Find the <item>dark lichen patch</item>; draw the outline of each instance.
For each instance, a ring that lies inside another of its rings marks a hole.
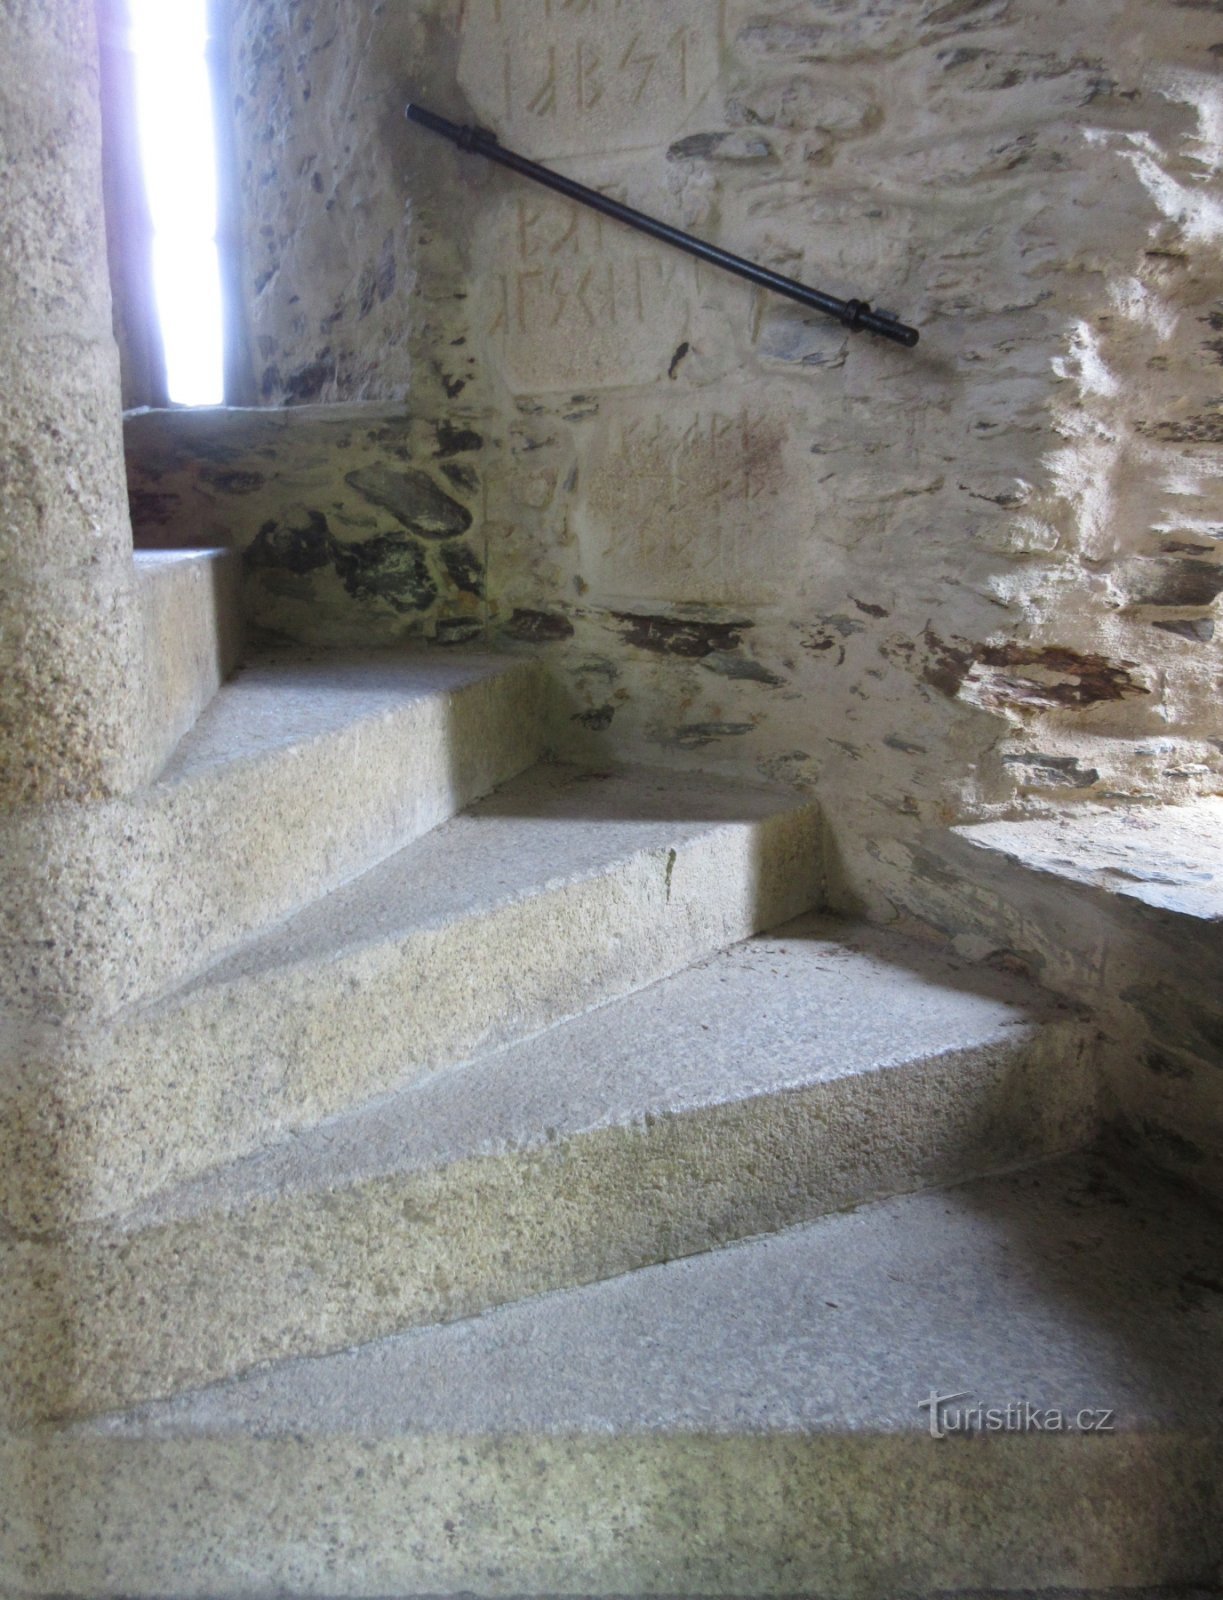
[[[696,133],[688,136],[672,144],[667,151],[667,158],[671,160],[689,159],[706,157],[715,151],[725,136],[719,133]]]
[[[1128,604],[1181,608],[1210,606],[1223,590],[1223,566],[1207,561],[1192,559],[1175,560],[1141,559],[1128,564],[1118,576]]]
[[[376,299],[377,282],[375,268],[368,263],[363,269],[358,282],[358,320],[363,320],[372,312]]]
[[[681,725],[675,729],[670,741],[682,749],[699,748],[721,739],[746,735],[754,731],[756,724],[749,722],[711,721]]]
[[[304,404],[317,401],[328,384],[335,377],[335,365],[329,348],[321,353],[318,359],[305,365],[289,375],[284,381],[283,391],[286,404]]]
[[[445,546],[442,555],[442,563],[448,579],[460,591],[482,598],[485,591],[485,574],[483,565],[477,553],[465,544],[455,543]]]
[[[714,622],[616,612],[611,615],[620,626],[625,643],[658,654],[671,655],[689,659],[701,659],[717,652],[729,652],[739,648],[743,632],[754,626],[750,621]]]
[[[925,19],[926,25],[934,27],[943,26],[952,22],[960,22],[977,14],[984,10],[995,8],[995,0],[945,0],[945,3],[933,10]]]
[[[464,493],[475,494],[479,488],[479,478],[474,468],[464,463],[447,462],[442,465],[441,471],[454,486]]]
[[[226,437],[210,437],[203,432],[192,431],[189,440],[168,441],[165,457],[159,456],[156,470],[147,469],[158,480],[165,471],[195,471],[201,462],[211,462],[225,464],[236,463],[257,453],[265,455],[273,453],[266,444],[257,450],[252,440],[263,436],[258,424],[252,419],[249,433],[239,442],[230,435]]]
[[[1145,1051],[1142,1060],[1144,1067],[1155,1076],[1177,1080],[1184,1080],[1192,1078],[1193,1074],[1192,1068],[1171,1051],[1157,1047],[1151,1047]]]
[[[460,425],[453,424],[446,420],[440,420],[435,425],[436,453],[439,458],[447,458],[454,455],[480,450],[484,444],[484,437],[474,430]]]
[[[991,951],[984,959],[983,964],[991,969],[1035,982],[1037,971],[1032,956],[1005,946]]]
[[[599,404],[597,399],[587,396],[575,396],[570,403],[570,408],[562,413],[562,420],[572,423],[582,422],[598,415],[599,411]]]
[[[1207,1304],[1207,1296],[1223,1296],[1223,1278],[1219,1274],[1199,1269],[1190,1269],[1181,1275],[1179,1282],[1182,1299],[1199,1308]]]
[[[835,665],[839,666],[845,663],[846,655],[844,640],[865,631],[865,624],[844,614],[834,614],[821,619],[820,626],[813,630],[811,634],[802,640],[802,647],[813,652],[825,653],[835,649],[837,653]]]
[[[1181,419],[1139,424],[1138,431],[1160,442],[1171,443],[1223,443],[1223,409]]]
[[[738,654],[714,652],[702,659],[701,665],[704,669],[734,680],[756,682],[772,687],[784,686],[784,679],[761,664]]]
[[[821,619],[822,626],[830,631],[838,637],[844,639],[865,631],[865,625],[855,619],[843,614],[837,613]]]
[[[1099,782],[1100,772],[1094,767],[1082,767],[1076,757],[1037,752],[1025,752],[1003,756],[1004,764],[1016,769],[1021,782],[1026,786],[1042,788],[1061,787],[1076,789],[1087,789]]]
[[[385,421],[375,428],[367,429],[365,436],[369,443],[392,451],[399,456],[406,456],[411,437],[412,419],[406,416],[399,420]]]
[[[1062,1199],[1067,1208],[1077,1212],[1094,1211],[1102,1204],[1129,1210],[1133,1205],[1132,1195],[1108,1171],[1099,1166],[1088,1168],[1081,1178],[1074,1180],[1064,1192]]]
[[[348,509],[337,509],[334,504],[328,515],[333,528],[357,530],[363,534],[377,531],[380,519],[373,512],[356,513]]]
[[[470,511],[444,492],[429,475],[417,469],[396,470],[382,465],[374,465],[347,474],[345,481],[367,501],[391,513],[408,532],[429,540],[446,540],[466,533],[473,523]]]
[[[1150,1118],[1142,1120],[1141,1129],[1149,1153],[1159,1159],[1176,1165],[1201,1165],[1206,1159],[1205,1151],[1178,1132]]]
[[[974,657],[971,649],[945,642],[928,628],[923,636],[931,653],[922,667],[922,677],[925,682],[949,698],[956,698],[973,665]]]
[[[1136,1007],[1148,1023],[1159,1044],[1183,1050],[1193,1056],[1223,1062],[1223,1010],[1211,1010],[1167,982],[1132,985],[1121,993],[1121,998]]]
[[[676,378],[679,366],[690,352],[691,348],[690,342],[685,340],[678,345],[671,359],[668,369],[668,378],[672,380]]]
[[[394,292],[397,280],[397,264],[393,234],[388,233],[384,240],[376,272],[376,290],[379,303],[384,303]]]
[[[974,84],[975,88],[989,92],[999,92],[1029,84],[1074,77],[1081,81],[1081,96],[1078,103],[1085,104],[1117,90],[1117,83],[1106,74],[1101,60],[1075,56],[1066,57],[1051,53],[977,51],[980,65]]]
[[[479,619],[470,617],[440,618],[435,626],[434,637],[436,643],[440,645],[453,645],[471,642],[481,637],[483,630],[483,624]]]
[[[571,638],[575,632],[573,624],[566,615],[527,608],[516,608],[504,630],[510,637],[525,642],[557,642]]]
[[[1215,622],[1209,618],[1156,621],[1153,625],[1159,629],[1194,643],[1211,643],[1215,634]]]
[[[591,656],[585,659],[573,669],[577,676],[589,676],[603,679],[609,684],[614,684],[620,674],[620,669],[616,662],[606,657]]]
[[[334,558],[336,548],[326,516],[318,511],[307,511],[305,523],[279,523],[274,520],[266,521],[244,553],[244,564],[251,569],[277,569],[300,575],[315,571],[330,564]]]
[[[897,734],[889,734],[884,738],[883,742],[886,747],[904,754],[927,754],[927,747],[905,739]]]
[[[951,71],[980,58],[987,53],[981,48],[959,47],[936,52],[936,58],[944,71]]]
[[[741,164],[757,163],[770,160],[774,153],[771,141],[761,134],[753,134],[738,130],[724,130],[690,134],[673,143],[667,150],[667,159],[671,161],[715,160]]]
[[[611,726],[617,708],[612,703],[607,703],[575,714],[571,720],[579,723],[590,731],[601,732]]]
[[[952,889],[962,889],[962,879],[936,852],[919,847],[911,847],[908,851],[912,876],[915,881],[927,883]],[[877,847],[873,845],[867,848],[874,855],[877,851]],[[943,930],[959,932],[958,928],[954,930]]]
[[[264,475],[255,471],[238,469],[218,470],[214,468],[206,468],[201,471],[201,479],[211,488],[221,493],[240,496],[256,492],[264,486],[266,479]]]
[[[875,618],[884,619],[890,616],[890,612],[881,605],[860,601],[857,597],[850,595],[850,600],[860,612]]]
[[[165,525],[174,521],[181,507],[181,498],[178,494],[141,489],[131,489],[129,493],[129,509],[133,526],[138,530],[144,527]]]
[[[429,570],[424,547],[415,541],[396,534],[384,534],[359,543],[335,544],[335,568],[349,594],[355,599],[383,601],[399,613],[428,611],[438,598],[438,588]]]

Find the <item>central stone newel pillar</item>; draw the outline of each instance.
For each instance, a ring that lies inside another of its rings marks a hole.
[[[128,790],[140,779],[141,634],[136,606],[123,457],[118,359],[112,328],[103,209],[96,25],[91,0],[2,0],[0,10],[0,366],[5,374],[0,424],[0,809],[52,799],[89,797]]]

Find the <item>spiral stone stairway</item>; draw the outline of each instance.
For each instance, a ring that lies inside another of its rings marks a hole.
[[[1016,978],[826,913],[819,807],[785,790],[646,769],[586,771],[547,758],[548,684],[535,662],[451,651],[359,656],[253,653],[201,711],[156,780],[130,800],[59,809],[38,865],[55,890],[51,926],[17,884],[6,918],[19,1060],[3,1104],[0,1593],[16,1596],[798,1595],[859,1596],[1212,1585],[1223,1572],[1223,1301],[1216,1217],[1157,1178],[1111,1166],[1094,1148],[1102,1112],[1093,1021]],[[205,674],[173,713],[208,699]]]

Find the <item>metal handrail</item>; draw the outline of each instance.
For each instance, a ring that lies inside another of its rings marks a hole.
[[[416,104],[407,105],[405,115],[411,121],[453,141],[462,151],[474,152],[597,211],[702,260],[817,311],[835,318],[851,330],[864,329],[909,348],[917,344],[920,332],[885,311],[873,310],[867,302],[856,299],[843,300],[784,276],[706,242],[557,173],[501,145],[496,135],[478,127],[457,124]]]

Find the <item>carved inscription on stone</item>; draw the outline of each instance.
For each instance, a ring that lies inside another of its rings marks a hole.
[[[756,399],[739,403],[689,399],[666,409],[620,407],[601,423],[579,519],[584,575],[598,597],[738,604],[770,601],[800,588],[804,561],[819,514],[811,496],[811,457],[801,446],[784,411],[767,409]]]
[[[531,0],[462,0],[459,79],[478,115],[526,154],[544,157],[639,148],[667,142],[680,129],[717,77],[722,32],[720,0]]]
[[[481,242],[481,316],[488,345],[511,390],[530,393],[649,383],[665,375],[673,352],[683,339],[699,281],[696,263],[577,206],[543,194],[527,193],[503,205],[490,219]]]

